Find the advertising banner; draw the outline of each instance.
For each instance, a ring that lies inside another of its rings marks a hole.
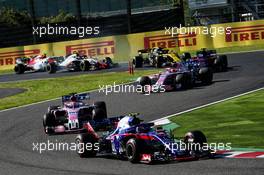
[[[164,47],[177,52],[185,52],[197,50],[204,48],[211,48],[209,49],[218,48],[240,46],[246,46],[251,45],[264,44],[264,20],[258,20],[256,21],[240,22],[211,25],[206,27],[210,29],[222,27],[223,28],[229,27],[231,31],[222,34],[216,33],[214,35],[196,32],[176,34],[172,35],[165,32],[165,30],[150,32],[105,37],[68,41],[34,45],[16,47],[0,49],[0,69],[8,69],[14,67],[15,59],[21,57],[29,57],[34,55],[43,54],[59,56],[64,56],[74,52],[78,52],[81,54],[96,58],[103,58],[107,56],[112,58],[116,62],[122,62],[130,60],[136,55],[138,50],[155,47]],[[202,31],[204,26],[199,26],[197,31]]]

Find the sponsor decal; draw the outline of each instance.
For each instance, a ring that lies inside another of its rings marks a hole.
[[[156,47],[168,48],[183,47],[196,46],[197,44],[197,40],[196,36],[198,36],[194,33],[189,34],[175,36],[167,35],[152,36],[148,37],[144,37],[144,48],[146,49]]]
[[[71,45],[66,46],[66,55],[74,53],[72,52],[77,52],[81,55],[86,55],[92,57],[99,56],[103,56],[113,54],[115,53],[115,45],[114,41],[105,41],[101,42],[87,43],[83,44]]]
[[[20,51],[6,52],[0,53],[0,66],[13,65],[15,64],[15,60],[18,58],[24,57],[28,57],[40,54],[40,50],[39,49],[35,49],[33,50],[24,50]]]
[[[226,39],[225,37],[226,42],[238,42],[249,41],[264,40],[264,25],[255,25],[253,26],[248,26],[232,28],[231,31],[231,33],[226,33]]]

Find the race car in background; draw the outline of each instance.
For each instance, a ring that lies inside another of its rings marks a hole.
[[[64,59],[58,62],[58,68],[56,69],[60,70],[65,69],[69,71],[88,71],[93,70],[108,69],[113,67],[117,65],[116,64],[115,65],[110,57],[106,57],[105,59],[101,60],[94,58],[89,58],[86,56],[81,56],[78,54],[75,53],[64,57]]]
[[[226,55],[218,55],[216,51],[217,50],[208,50],[204,48],[196,52],[196,57],[191,57],[191,54],[187,52],[182,55],[182,58],[184,61],[189,60],[198,60],[202,61],[206,63],[208,67],[210,67],[216,72],[220,72],[227,71],[228,67],[228,60]]]
[[[148,65],[153,66],[158,68],[165,67],[169,67],[176,63],[194,60],[204,62],[203,64],[205,64],[209,67],[211,67],[214,71],[219,72],[227,71],[228,65],[227,55],[217,55],[216,50],[208,50],[204,48],[196,52],[196,56],[192,57],[190,53],[188,52],[183,53],[181,56],[165,48],[155,47],[155,48],[139,50],[138,52],[138,56],[135,56],[133,60],[133,64],[135,65],[135,68],[139,68],[144,66],[142,65]]]
[[[87,71],[92,70],[107,69],[117,65],[113,63],[111,58],[107,56],[104,60],[100,60],[93,58],[88,58],[85,56],[80,56],[77,54],[72,54],[65,57],[48,57],[40,55],[30,58],[20,58],[16,59],[16,64],[14,69],[17,74],[22,74],[26,71],[44,72],[46,71],[50,73],[56,73],[56,72],[61,70],[76,71]]]
[[[84,101],[89,99],[89,94],[86,93],[80,94],[73,93],[68,95],[62,96],[62,106],[50,106],[47,111],[47,112],[43,117],[43,122],[44,132],[49,135],[59,134],[84,132],[87,131],[86,127],[87,127],[86,123],[89,121],[99,121],[100,119],[102,126],[107,124],[111,121],[104,121],[107,117],[107,113],[106,106],[105,102],[99,101],[92,104],[85,103]],[[115,120],[111,120],[112,123]]]
[[[144,66],[145,65],[149,65],[155,67],[160,68],[164,66],[169,66],[173,63],[177,62],[181,62],[181,60],[179,56],[176,53],[172,52],[165,48],[155,47],[154,48],[148,49],[138,50],[138,56],[135,56],[133,60],[133,64],[135,65],[135,68],[139,68]]]
[[[187,89],[193,87],[196,83],[200,82],[203,85],[208,85],[212,83],[213,77],[213,72],[211,68],[210,67],[202,66],[200,61],[196,62],[192,60],[192,61],[181,63],[175,63],[173,67],[168,68],[163,72],[156,74],[148,76],[143,76],[137,79],[137,81],[143,88],[143,93],[156,92],[160,92],[176,90],[181,89]]]
[[[17,58],[16,60],[16,64],[14,68],[15,73],[18,74],[22,74],[26,71],[37,71],[44,72],[46,71],[50,73],[55,73],[57,70],[57,64],[55,60],[58,58],[54,57],[47,57],[44,55],[39,55],[29,58]]]
[[[168,131],[159,126],[155,126],[154,123],[142,123],[142,120],[137,117],[138,114],[129,114],[131,115],[125,116],[121,119],[113,130],[109,130],[106,132],[100,133],[95,131],[88,121],[89,128],[88,132],[79,134],[76,138],[77,152],[80,157],[93,157],[97,155],[110,156],[114,156],[120,159],[128,159],[132,163],[136,163],[140,162],[145,163],[166,162],[176,160],[180,161],[189,160],[198,160],[199,158],[212,156],[211,151],[203,149],[203,145],[206,144],[207,140],[204,134],[200,131],[193,131],[186,134],[184,138],[178,140],[174,140],[174,136],[170,135]],[[190,146],[183,149],[180,143],[183,143]],[[196,144],[196,149],[191,146]],[[89,149],[87,146],[89,143]],[[199,149],[197,145],[200,145]]]

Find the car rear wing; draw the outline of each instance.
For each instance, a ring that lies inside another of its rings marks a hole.
[[[68,95],[62,96],[62,103],[67,102],[65,101],[70,101],[71,99],[71,97],[75,97],[76,99],[74,100],[79,101],[86,100],[90,99],[90,94],[88,93],[83,93],[79,94],[73,93]]]

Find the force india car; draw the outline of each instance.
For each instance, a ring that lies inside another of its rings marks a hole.
[[[137,82],[143,87],[144,92],[160,92],[176,90],[181,89],[185,89],[193,87],[197,82],[201,82],[204,85],[208,85],[212,83],[213,77],[213,73],[210,67],[202,66],[201,67],[202,62],[193,60],[188,62],[182,63],[175,63],[173,68],[165,68],[167,69],[163,72],[149,76],[145,76],[138,78]]]
[[[104,125],[109,123],[109,121],[101,120],[107,118],[106,103],[101,101],[92,104],[88,104],[83,101],[89,99],[89,94],[86,93],[80,94],[71,93],[70,95],[62,96],[62,106],[49,106],[47,113],[43,117],[43,122],[44,132],[49,135],[56,134],[60,134],[84,132],[88,130],[85,128],[85,124],[89,121],[96,121],[100,120],[101,124]],[[111,120],[112,123],[115,120]]]
[[[160,127],[155,127],[153,123],[141,123],[142,120],[135,116],[138,114],[130,114],[132,115],[122,117],[118,123],[115,129],[101,135],[94,130],[92,124],[87,123],[87,132],[79,134],[76,138],[77,152],[80,157],[95,157],[97,154],[102,155],[115,156],[121,159],[127,159],[133,163],[143,162],[144,163],[151,163],[163,161],[164,162],[175,160],[181,161],[186,160],[196,160],[203,157],[211,157],[212,155],[210,150],[203,149],[203,145],[207,142],[205,135],[200,131],[196,131],[188,132],[182,140],[176,140]],[[185,144],[185,148],[181,146]]]
[[[171,53],[168,49],[157,47],[155,47],[151,49],[147,49],[139,50],[138,52],[138,56],[135,56],[134,60],[133,58],[133,62],[136,68],[144,67],[143,66],[144,64],[160,68],[163,66],[168,66],[172,64],[170,63],[180,62],[182,62],[181,61],[180,57],[176,54],[172,52]]]
[[[114,65],[111,59],[112,58],[107,57],[103,60],[99,60],[94,58],[88,58],[84,56],[80,56],[77,54],[72,54],[66,57],[48,57],[40,55],[30,58],[20,58],[16,59],[16,64],[14,70],[17,74],[22,74],[26,71],[36,71],[54,73],[57,71],[61,70],[76,71],[85,71],[102,69],[106,69],[110,68]]]

